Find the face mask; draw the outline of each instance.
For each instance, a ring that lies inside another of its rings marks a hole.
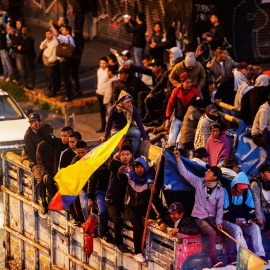
[[[219,115],[218,117],[218,115],[214,115],[206,113],[207,117],[210,118],[210,119],[215,121],[218,120]]]
[[[175,59],[173,58],[171,59],[170,60],[170,65],[173,66],[174,66]]]

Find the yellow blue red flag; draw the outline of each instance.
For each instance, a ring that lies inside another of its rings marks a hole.
[[[54,179],[58,186],[59,190],[54,197],[49,205],[49,209],[54,210],[60,210],[68,208],[76,198],[79,194],[92,174],[108,159],[120,142],[123,142],[123,138],[126,134],[129,128],[130,124],[129,122],[125,127],[113,136],[107,141],[89,153],[80,160],[74,164],[62,169],[55,175]]]

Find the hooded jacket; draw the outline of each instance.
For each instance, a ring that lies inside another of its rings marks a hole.
[[[244,172],[240,172],[232,181],[229,187],[224,188],[225,192],[224,201],[224,214],[223,219],[228,221],[232,223],[234,223],[239,219],[243,218],[247,221],[250,219],[254,220],[255,216],[254,214],[255,210],[255,207],[252,195],[250,188],[246,189],[241,195],[232,196],[232,191],[234,187],[235,189],[236,184],[245,184],[249,186],[250,186],[249,180],[248,179]]]
[[[194,88],[201,89],[202,89],[206,79],[206,74],[204,69],[202,65],[198,62],[196,62],[196,64],[193,70],[188,70],[185,65],[183,59],[183,61],[175,65],[171,72],[169,76],[169,78],[172,84],[176,87],[180,82],[180,75],[185,72],[187,72],[191,77],[192,83],[194,87]]]
[[[252,135],[260,134],[260,129],[264,130],[266,128],[270,129],[270,105],[266,101],[263,105],[261,105],[258,111],[254,120],[251,132],[251,136]]]
[[[126,194],[125,199],[125,204],[132,207],[138,207],[145,206],[147,203],[150,195],[149,184],[153,182],[154,181],[154,177],[153,176],[149,171],[148,165],[143,157],[141,157],[137,159],[133,163],[138,162],[142,164],[144,168],[144,175],[142,179],[141,179],[136,175],[135,170],[132,172],[124,174],[125,173],[118,173],[119,180],[127,184]]]

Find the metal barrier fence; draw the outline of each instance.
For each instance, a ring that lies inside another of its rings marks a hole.
[[[82,228],[74,226],[70,220],[68,211],[50,211],[45,215],[41,214],[41,204],[34,187],[34,180],[28,165],[28,160],[21,163],[18,155],[12,152],[3,153],[4,184],[2,188],[3,192],[4,206],[5,258],[6,267],[10,269],[26,269],[31,270],[39,269],[43,270],[54,269],[129,269],[143,270],[180,269],[200,270],[204,267],[210,267],[210,260],[207,252],[206,241],[202,240],[200,235],[191,237],[180,233],[176,238],[160,231],[154,222],[149,223],[146,243],[146,254],[147,262],[141,264],[135,261],[132,254],[123,254],[113,245],[99,238],[94,238],[94,251],[88,259],[83,249],[85,237]],[[129,248],[133,250],[133,231],[130,222],[125,221],[123,232],[123,241]],[[221,241],[217,245],[219,258],[224,261],[226,256]],[[158,153],[158,148],[150,148],[148,154],[156,160]],[[114,224],[110,222],[108,227],[112,228]]]

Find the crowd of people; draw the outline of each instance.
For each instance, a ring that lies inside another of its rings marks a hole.
[[[125,50],[120,53],[114,51],[100,59],[100,66],[97,72],[97,95],[100,106],[101,128],[96,132],[106,132],[100,139],[103,143],[131,122],[126,138],[130,143],[122,146],[92,175],[78,197],[69,209],[74,221],[78,226],[88,219],[95,200],[97,201],[100,228],[99,235],[107,241],[112,242],[123,252],[130,252],[123,242],[121,213],[125,212],[133,227],[134,233],[135,260],[141,262],[145,261],[141,248],[143,229],[141,217],[145,215],[151,191],[156,192],[153,188],[155,170],[140,153],[141,144],[155,143],[167,135],[169,150],[174,152],[179,173],[195,188],[195,201],[192,213],[188,213],[183,202],[176,201],[165,207],[156,194],[154,204],[159,214],[155,217],[162,231],[168,231],[173,235],[179,232],[192,235],[200,233],[208,236],[209,253],[213,268],[222,266],[216,255],[216,237],[222,229],[230,234],[246,247],[245,234],[250,236],[255,254],[265,259],[265,252],[262,243],[261,229],[270,232],[270,164],[264,163],[260,164],[258,174],[251,177],[242,172],[230,142],[225,132],[228,127],[236,128],[233,124],[229,123],[219,114],[219,110],[240,118],[249,126],[251,131],[249,136],[257,146],[270,150],[270,97],[269,72],[263,72],[259,66],[253,66],[244,62],[238,63],[231,58],[225,48],[221,47],[224,37],[216,14],[211,15],[213,26],[209,34],[204,37],[211,45],[214,55],[213,59],[206,64],[200,61],[200,57],[203,52],[200,46],[193,52],[183,53],[176,43],[174,31],[169,28],[164,33],[160,22],[155,23],[153,33],[148,43],[145,39],[146,26],[144,13],[139,13],[134,21],[129,15],[124,17],[126,31],[133,34],[133,41],[135,65],[131,59],[131,51]],[[61,131],[61,139],[53,136],[53,127],[48,124],[42,124],[39,114],[33,113],[29,117],[30,126],[25,135],[25,150],[24,157],[28,157],[42,203],[42,211],[45,215],[48,210],[48,201],[57,193],[57,187],[53,179],[58,170],[75,163],[91,150],[83,140],[79,132],[65,126]],[[41,45],[46,73],[50,75],[51,96],[55,95],[59,84],[58,69],[60,69],[66,92],[66,101],[73,98],[69,76],[69,70],[74,67],[78,71],[79,60],[64,59],[59,65],[49,52],[53,52],[59,41],[73,46],[76,43],[72,37],[70,28],[64,24],[59,30],[50,22],[51,31],[46,32],[46,39]],[[204,177],[200,178],[185,168],[181,157],[186,157],[192,160],[195,166],[207,167]],[[231,261],[235,260],[237,245],[228,239],[227,251]],[[221,101],[238,108],[238,113],[218,106]],[[220,181],[223,175],[231,179],[231,184],[223,187]],[[109,216],[114,224],[114,239],[110,233],[108,227]],[[16,56],[12,66],[18,63],[21,56]],[[150,55],[143,54],[146,48]],[[81,90],[78,86],[77,90],[78,96]],[[2,63],[4,57],[1,50]]]
[[[62,86],[64,87],[65,94],[61,101],[66,102],[70,101],[75,98],[80,98],[82,94],[79,77],[79,68],[81,61],[81,56],[84,50],[83,27],[82,27],[84,20],[76,18],[79,16],[77,3],[73,7],[73,12],[75,16],[75,26],[73,30],[68,24],[68,19],[64,17],[59,17],[57,23],[49,22],[48,29],[44,34],[45,38],[40,45],[40,50],[38,54],[38,62],[42,63],[44,67],[48,90],[45,94],[49,97],[56,97]],[[35,46],[35,40],[29,26],[24,24],[24,20],[20,19],[14,20],[8,16],[5,11],[0,11],[0,50],[2,74],[0,80],[17,84],[31,91],[35,89],[35,61],[36,57]],[[64,43],[69,52],[67,55],[61,47]],[[76,3],[79,1],[73,1]],[[72,77],[73,85],[71,81]]]

